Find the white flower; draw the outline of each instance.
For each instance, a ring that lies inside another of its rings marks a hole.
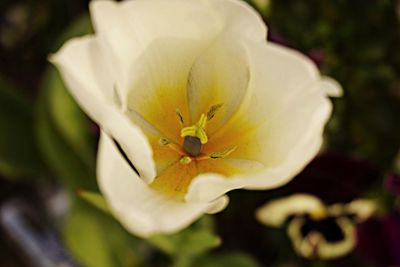
[[[204,213],[218,212],[226,206],[228,199],[225,193],[236,188],[257,189],[269,189],[285,184],[315,156],[321,145],[323,128],[331,112],[331,105],[325,90],[339,87],[334,81],[322,78],[314,64],[304,56],[290,49],[266,42],[266,27],[258,15],[245,3],[235,0],[134,0],[120,3],[109,1],[94,1],[89,5],[96,34],[70,40],[51,59],[59,69],[71,93],[81,106],[102,129],[98,153],[98,180],[101,190],[116,216],[126,228],[137,235],[146,236],[157,233],[169,233],[182,229]]]
[[[258,220],[268,226],[273,227],[287,227],[287,233],[292,242],[295,251],[301,256],[307,258],[331,259],[343,256],[352,251],[356,244],[355,225],[367,219],[372,216],[376,209],[376,205],[372,200],[360,199],[355,200],[347,204],[338,203],[328,206],[312,195],[304,194],[297,194],[288,197],[275,200],[268,203],[257,210],[256,215]]]

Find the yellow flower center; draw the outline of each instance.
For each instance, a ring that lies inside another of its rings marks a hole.
[[[220,104],[211,106],[208,112],[201,114],[197,122],[192,125],[185,126],[185,118],[179,110],[176,110],[177,118],[182,126],[180,132],[181,142],[172,141],[166,138],[160,138],[157,144],[160,148],[152,146],[155,151],[163,148],[163,153],[171,156],[168,157],[176,158],[173,161],[160,171],[151,185],[153,188],[161,191],[169,195],[183,199],[186,193],[192,179],[198,174],[210,172],[221,174],[228,176],[236,171],[222,163],[216,164],[215,161],[225,158],[234,151],[237,147],[230,147],[226,148],[221,151],[214,151],[211,145],[207,147],[210,140],[207,131],[207,125],[214,117],[222,105]],[[155,160],[157,164],[157,158]]]

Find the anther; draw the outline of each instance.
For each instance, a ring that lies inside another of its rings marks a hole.
[[[208,121],[212,119],[215,115],[218,110],[222,107],[222,104],[219,104],[211,106],[207,114],[207,119]]]
[[[164,146],[169,148],[170,149],[176,152],[180,155],[184,155],[186,154],[178,145],[171,141],[165,138],[161,138],[158,140],[158,144],[161,146]]]
[[[159,145],[165,146],[171,143],[171,141],[165,138],[160,138],[158,141]]]
[[[192,162],[192,158],[188,156],[185,156],[180,159],[180,163],[186,165]]]
[[[176,115],[177,115],[179,120],[182,126],[184,124],[184,120],[182,114],[179,109],[176,109]]]

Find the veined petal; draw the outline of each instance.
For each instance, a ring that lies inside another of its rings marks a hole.
[[[127,81],[131,64],[155,39],[172,38],[184,38],[201,41],[204,40],[217,33],[222,26],[222,22],[210,8],[206,8],[202,1],[171,0],[167,1],[149,0],[144,0],[126,1],[119,3],[112,1],[98,1],[92,1],[90,5],[91,16],[94,23],[96,33],[101,39],[104,46],[104,51],[109,57],[112,64],[116,67],[115,71],[120,75],[121,88],[130,81]]]
[[[207,125],[207,133],[211,135],[223,125],[236,111],[240,105],[247,91],[249,80],[249,69],[245,49],[236,41],[235,36],[224,35],[215,40],[213,44],[199,56],[192,66],[189,76],[188,91],[188,97],[191,120],[195,121],[200,118],[201,114],[207,112],[213,105],[221,105],[214,117]]]
[[[212,8],[218,15],[218,16],[223,18],[224,24],[224,31],[220,34],[225,35],[223,34],[234,36],[238,39],[246,39],[252,41],[256,41],[265,42],[267,30],[266,26],[261,17],[256,11],[243,1],[229,0],[221,0],[217,1],[213,0],[202,0],[212,6]]]
[[[70,40],[62,47],[58,53],[52,56],[51,60],[58,68],[71,93],[80,105],[93,120],[100,125],[100,127],[117,141],[138,170],[143,179],[147,179],[151,180],[155,175],[155,168],[152,156],[152,151],[147,139],[139,128],[134,125],[115,107],[112,99],[109,95],[113,89],[106,86],[112,86],[112,82],[103,82],[108,76],[104,74],[102,67],[105,65],[104,59],[97,46],[97,40],[93,37],[84,37]]]
[[[187,81],[191,67],[197,56],[208,44],[207,40],[195,41],[188,39],[183,39],[169,38],[167,39],[159,39],[150,44],[131,66],[132,78],[128,87],[124,88],[123,94],[126,101],[126,105],[125,109],[133,110],[154,127],[165,137],[173,140],[178,143],[181,139],[180,134],[182,124],[176,112],[179,111],[186,125],[190,125],[190,120],[187,99]]]
[[[192,121],[197,120],[201,114],[209,110],[212,105],[222,104],[222,108],[218,112],[215,119],[208,124],[207,128],[210,135],[228,120],[238,108],[242,101],[247,89],[249,80],[249,71],[246,52],[243,46],[242,42],[265,42],[266,36],[266,27],[260,16],[244,2],[228,0],[217,1],[203,0],[207,2],[218,15],[223,18],[224,24],[223,28],[219,34],[202,54],[197,59],[192,68],[190,73],[188,91],[189,105]]]
[[[317,153],[322,143],[322,134],[324,126],[329,117],[332,108],[317,70],[311,61],[298,53],[286,48],[275,45],[253,44],[249,50],[250,83],[244,101],[235,115],[220,130],[210,137],[205,153],[208,147],[218,151],[231,147],[237,147],[227,158],[232,158],[259,162],[266,167],[256,173],[229,177],[224,184],[220,176],[197,177],[192,183],[188,194],[200,191],[200,188],[211,188],[218,184],[221,194],[234,188],[259,189],[266,189],[278,187],[286,183],[299,172]],[[196,199],[200,196],[197,192],[195,196],[187,196],[188,199]],[[207,193],[208,199],[212,199],[219,196]],[[286,77],[286,73],[290,73],[290,77]]]
[[[158,191],[152,189],[137,176],[119,153],[112,141],[103,131],[100,140],[98,156],[97,171],[99,185],[101,190],[111,207],[114,214],[129,231],[140,236],[145,237],[159,233],[171,233],[179,230],[187,226],[204,213],[208,212],[213,213],[218,212],[226,206],[228,199],[224,197],[219,198],[212,202],[196,203],[186,203],[166,196]]]
[[[265,205],[257,210],[256,215],[257,219],[261,222],[267,225],[274,227],[278,227],[282,226],[285,221],[290,215],[303,214],[308,214],[325,209],[325,205],[317,198],[310,195],[304,194],[297,194],[291,196],[273,201]]]

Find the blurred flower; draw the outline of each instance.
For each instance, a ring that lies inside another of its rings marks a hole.
[[[372,215],[375,210],[375,205],[373,201],[369,200],[358,199],[346,204],[337,203],[332,205],[327,206],[317,198],[311,195],[303,194],[298,194],[272,201],[259,209],[256,214],[259,221],[271,227],[281,227],[285,226],[289,237],[297,254],[303,257],[308,258],[331,259],[343,256],[352,251],[356,244],[355,229],[355,224],[363,221]]]
[[[399,175],[395,173],[391,173],[385,177],[385,185],[387,189],[388,190],[393,193],[399,196],[400,196],[400,177]]]
[[[319,198],[326,204],[341,203],[349,202],[354,199],[362,197],[366,191],[371,189],[372,186],[381,181],[381,175],[378,169],[374,165],[367,161],[348,156],[343,154],[328,152],[318,156],[311,162],[289,183],[285,186],[287,191],[292,194],[299,193],[311,194]]]
[[[202,214],[218,212],[226,206],[228,200],[224,193],[236,188],[265,189],[277,187],[286,183],[314,157],[321,145],[323,127],[331,112],[331,105],[326,91],[340,92],[340,87],[334,80],[321,77],[315,65],[304,56],[290,49],[266,42],[266,28],[259,16],[242,1],[228,0],[136,0],[119,3],[108,1],[92,1],[90,8],[96,35],[71,40],[51,59],[58,67],[72,94],[82,107],[101,128],[97,168],[100,188],[117,218],[132,232],[142,236],[163,232],[167,233],[182,229]]]
[[[373,218],[361,224],[357,228],[357,233],[359,248],[360,252],[367,258],[379,266],[391,266],[396,267],[400,266],[400,214],[393,212],[381,218]]]

